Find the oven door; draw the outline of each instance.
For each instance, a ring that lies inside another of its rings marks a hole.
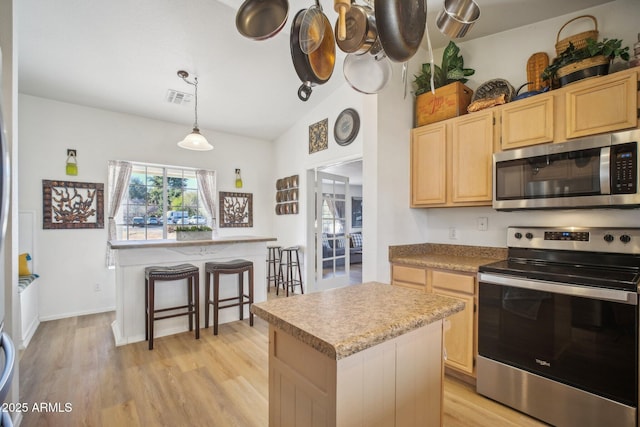
[[[638,357],[637,326],[638,322],[637,293],[625,291],[588,287],[527,279],[497,274],[479,273],[479,308],[478,345],[479,355],[633,407],[637,407],[637,373]]]

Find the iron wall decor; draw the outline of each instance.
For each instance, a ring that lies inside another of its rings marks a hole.
[[[92,183],[63,181],[43,180],[43,229],[65,229],[104,228],[104,183]]]
[[[243,227],[253,227],[253,212],[252,193],[224,192],[219,192],[219,198],[220,228]]]
[[[311,154],[328,148],[328,118],[323,120],[309,126],[309,154]]]

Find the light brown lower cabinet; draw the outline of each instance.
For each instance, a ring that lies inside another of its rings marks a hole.
[[[465,302],[465,309],[445,319],[444,343],[446,358],[445,364],[449,367],[475,377],[474,373],[476,348],[475,323],[475,286],[476,280],[475,276],[449,272],[434,270],[431,276],[432,291],[437,294],[450,297]]]
[[[375,427],[405,426],[409,427],[442,426],[443,379],[442,344],[443,319],[339,360],[332,359],[278,328],[270,325],[269,366],[269,426],[324,427],[368,426]]]
[[[477,353],[477,331],[476,306],[477,284],[476,275],[472,273],[464,273],[452,271],[417,267],[399,264],[391,264],[392,285],[422,290],[457,299],[465,302],[465,309],[445,319],[444,332],[444,350],[446,355],[445,366],[470,377],[475,378],[475,360]]]

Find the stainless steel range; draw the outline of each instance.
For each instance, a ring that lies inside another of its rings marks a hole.
[[[508,232],[508,259],[480,267],[479,276],[477,392],[556,426],[636,426],[638,401],[638,287],[640,280],[640,228],[579,228],[509,227]]]

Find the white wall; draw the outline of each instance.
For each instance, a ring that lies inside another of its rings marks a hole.
[[[307,284],[310,272],[306,269],[307,265],[312,265],[307,257],[309,242],[306,225],[313,208],[313,199],[308,200],[312,195],[308,190],[307,171],[316,168],[362,157],[363,144],[371,122],[363,108],[363,104],[369,95],[363,95],[352,89],[346,84],[327,99],[317,105],[300,121],[288,130],[275,141],[275,175],[270,183],[268,195],[275,207],[275,179],[298,174],[300,179],[299,200],[299,215],[274,215],[273,221],[275,234],[278,238],[277,244],[284,247],[295,245],[300,246],[303,257],[302,263],[304,271],[303,275]],[[338,114],[346,108],[354,108],[359,114],[361,123],[359,133],[353,142],[346,146],[341,146],[336,143],[332,132]],[[309,154],[309,126],[326,118],[328,119],[328,149]],[[320,91],[324,88],[319,86],[313,91]],[[311,96],[309,104],[315,99]]]
[[[254,228],[221,228],[219,235],[272,235],[272,184],[264,178],[273,176],[273,150],[270,142],[201,130],[215,148],[208,152],[197,152],[180,149],[175,144],[190,131],[190,127],[65,103],[21,94],[19,98],[19,127],[20,133],[19,156],[19,210],[36,211],[38,224],[42,224],[42,179],[104,183],[107,188],[107,161],[112,159],[211,169],[218,171],[218,190],[253,193],[254,213]],[[110,310],[115,306],[114,270],[106,269],[104,259],[107,235],[106,229],[44,230],[40,226],[37,231],[39,273],[41,277],[40,314],[42,320]],[[78,176],[65,176],[66,148],[77,148]],[[235,189],[235,168],[241,168],[244,187],[240,190]],[[93,291],[96,283],[101,285],[102,291]]]
[[[636,210],[579,210],[557,211],[498,212],[490,208],[409,209],[409,130],[413,123],[413,98],[403,99],[400,79],[393,79],[392,84],[378,95],[378,152],[377,169],[373,171],[365,165],[365,183],[376,182],[377,188],[364,187],[368,207],[378,194],[377,202],[376,254],[369,253],[370,236],[364,256],[375,256],[375,277],[365,272],[363,278],[389,282],[388,245],[426,242],[505,247],[506,243],[506,226],[513,225],[637,226],[640,213]],[[600,38],[618,38],[631,48],[639,33],[640,2],[636,0],[618,0],[618,1],[498,34],[470,41],[456,41],[467,66],[477,71],[467,84],[473,90],[488,79],[505,78],[516,88],[526,81],[526,62],[534,52],[547,52],[551,61],[555,56],[555,45],[557,33],[564,23],[575,16],[590,14],[597,18]],[[422,62],[428,62],[427,51],[420,51],[411,62],[409,76],[414,75]],[[476,221],[478,217],[488,217],[488,231],[477,231]],[[569,35],[589,29],[590,19],[567,31]],[[458,240],[449,240],[449,227],[457,227]],[[441,64],[442,49],[434,52],[436,64]],[[400,65],[395,64],[394,75],[400,75]],[[365,161],[369,151],[369,147],[365,147]],[[366,211],[367,225],[371,213]]]

